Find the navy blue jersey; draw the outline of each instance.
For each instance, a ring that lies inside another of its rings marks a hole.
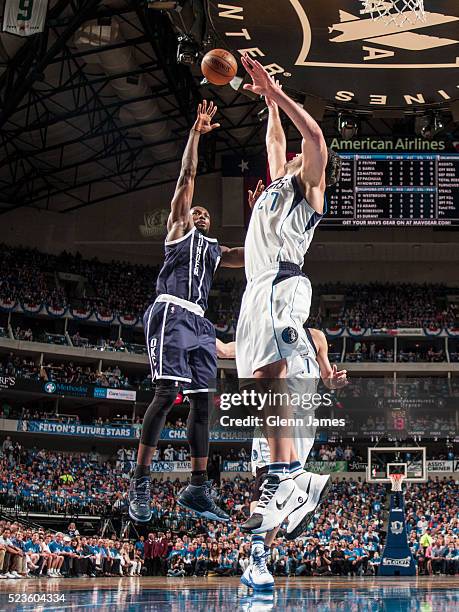
[[[194,227],[184,236],[176,240],[165,242],[165,260],[158,277],[156,287],[157,295],[168,294],[197,304],[205,311],[207,307],[208,297],[214,274],[221,258],[221,249],[216,239],[206,237]]]

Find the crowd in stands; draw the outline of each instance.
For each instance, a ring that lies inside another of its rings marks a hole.
[[[122,373],[118,365],[106,367],[105,371],[98,371],[92,366],[82,366],[69,362],[55,364],[50,362],[42,366],[42,375],[44,380],[70,384],[75,385],[88,384],[92,384],[103,387],[126,388],[130,387],[130,382],[128,377]]]
[[[134,541],[98,534],[82,536],[73,522],[65,533],[54,533],[41,529],[32,529],[4,520],[0,521],[0,578],[11,579],[32,576],[77,576],[166,575],[170,577],[193,576],[229,576],[242,574],[249,561],[250,551],[249,537],[241,532],[239,526],[248,516],[252,480],[237,478],[232,481],[222,480],[218,491],[220,504],[231,514],[231,523],[223,524],[191,519],[174,501],[183,484],[176,481],[152,481],[153,527],[145,539],[142,535]],[[268,566],[275,576],[373,575],[377,573],[383,549],[385,509],[387,502],[384,486],[343,479],[335,482],[328,496],[302,536],[289,543],[279,536],[269,549]],[[406,493],[406,510],[409,544],[415,558],[419,574],[459,574],[459,512],[456,483],[452,480],[445,478],[411,486]]]
[[[14,337],[16,340],[27,341],[34,341],[33,333],[31,328],[30,327],[26,329],[21,328],[17,325],[14,331]]]
[[[2,270],[0,278],[0,299],[12,299],[22,303],[35,304],[46,302],[54,307],[58,307],[67,304],[64,290],[56,284],[55,274],[56,268],[53,267],[54,257],[32,249],[12,248],[2,244],[0,248],[0,269]]]
[[[108,508],[123,509],[125,502],[125,497],[129,484],[129,477],[136,455],[135,447],[121,447],[110,460],[105,460],[94,450],[90,453],[67,453],[34,448],[26,449],[18,442],[13,442],[8,435],[0,448],[0,504],[15,505],[26,510],[41,512],[92,514],[105,514]],[[162,445],[155,460],[176,461],[185,461],[189,459],[188,448],[183,445],[169,445]],[[242,448],[237,451],[217,451],[211,455],[211,464],[221,467],[223,460],[242,461],[249,461],[249,448]],[[166,504],[171,513],[181,510],[173,503],[172,490],[181,484],[177,481],[169,484],[169,495],[159,494],[153,515],[158,519],[162,518]],[[326,461],[334,461],[333,456],[340,456],[343,445],[320,445],[312,454],[311,459]],[[344,449],[343,456],[355,459],[362,459],[349,446]],[[248,481],[242,481],[241,501],[248,497]],[[188,520],[187,513],[176,515]],[[229,498],[228,505],[233,504]],[[228,482],[228,487],[233,486]]]
[[[112,575],[148,573],[173,576],[194,575],[237,575],[247,566],[250,549],[248,539],[237,527],[248,517],[253,480],[237,476],[233,479],[222,478],[218,491],[218,502],[231,516],[231,522],[226,525],[196,521],[175,502],[183,483],[178,480],[152,480],[153,535],[134,544],[100,536],[81,537],[75,530],[59,537],[47,532],[30,534],[0,522],[0,573],[7,577],[46,573],[50,575]],[[24,448],[8,436],[2,442],[0,464],[0,504],[6,508],[15,503],[22,508],[54,513],[81,514],[117,513],[125,510],[125,497],[129,484],[129,474],[122,469],[122,462],[133,458],[133,449],[121,448],[112,461],[103,461],[95,450],[88,454],[72,454]],[[279,537],[271,547],[269,566],[276,575],[375,574],[382,551],[387,494],[384,486],[344,478],[334,482],[327,499],[302,537],[289,544]],[[421,573],[459,573],[459,505],[456,482],[447,477],[409,486],[405,493],[407,522],[410,545]],[[341,455],[349,460],[357,457],[356,453],[350,446],[319,444],[312,457],[326,461]],[[186,454],[185,446],[172,449]],[[241,449],[240,458],[247,457],[247,451]]]
[[[154,295],[158,267],[135,265],[120,261],[102,262],[96,259],[86,260],[79,254],[63,253],[57,256],[25,248],[12,248],[0,244],[0,299],[13,299],[23,303],[47,303],[51,305],[97,310],[101,314],[108,313],[142,315]],[[325,327],[338,324],[350,327],[381,328],[447,326],[458,322],[456,303],[448,301],[447,296],[455,291],[441,284],[400,284],[391,283],[347,284],[329,283],[314,285],[314,305],[308,325]],[[217,277],[214,283],[209,305],[209,316],[219,327],[234,331],[245,282],[241,279]],[[341,311],[336,315],[331,316],[321,303],[320,297],[328,294],[343,295]],[[82,281],[79,290],[60,279],[60,273],[72,274]]]
[[[48,331],[43,328],[43,321],[38,325],[34,332],[31,327],[22,327],[17,324],[11,334],[14,339],[22,341],[39,342],[64,346],[72,346],[78,348],[90,348],[101,351],[112,352],[122,352],[133,353],[143,355],[147,354],[146,346],[138,343],[124,341],[121,337],[115,340],[98,336],[93,338],[82,336],[78,330],[70,337],[64,334],[57,333]],[[9,331],[6,328],[0,327],[0,337],[10,337]]]
[[[39,528],[33,529],[11,521],[0,520],[0,579],[17,579],[35,577],[39,578],[118,576],[140,576],[144,563],[143,538],[135,543],[126,539],[120,540],[113,534],[110,538],[81,536],[74,523],[69,524],[66,535],[60,531],[56,533]]]
[[[0,376],[15,376],[35,380],[40,380],[41,372],[41,367],[35,363],[33,359],[29,357],[23,357],[14,353],[10,353],[7,355],[2,355],[0,358]]]
[[[343,307],[337,323],[350,327],[369,327],[378,329],[400,327],[413,328],[436,326],[443,327],[457,322],[458,314],[455,308],[447,303],[446,298],[447,289],[444,285],[388,284],[373,283],[364,285],[360,284],[347,285],[342,288],[345,296]]]
[[[318,448],[314,447],[311,451],[310,456],[310,460],[325,461],[352,461],[356,459],[360,459],[360,457],[350,445],[344,445],[339,443],[334,445],[330,444],[321,444]]]
[[[0,357],[0,375],[13,375],[38,381],[46,382],[50,381],[75,385],[81,385],[92,384],[100,387],[119,388],[127,388],[140,387],[144,389],[151,389],[152,385],[151,374],[146,372],[140,376],[128,375],[122,372],[118,365],[113,366],[105,365],[103,371],[98,371],[94,365],[79,365],[72,362],[49,362],[37,365],[31,358],[24,358],[13,352]]]
[[[2,272],[0,279],[0,299],[13,299],[23,303],[46,303],[53,307],[71,306],[76,308],[97,309],[101,314],[105,312],[140,315],[144,312],[146,306],[154,291],[154,285],[158,271],[158,267],[134,265],[124,262],[101,262],[95,258],[90,260],[83,259],[80,254],[63,253],[57,256],[44,253],[35,249],[23,248],[12,248],[2,244],[0,248],[0,265]],[[59,273],[72,274],[84,281],[82,293],[66,288],[65,284],[59,277]]]
[[[354,342],[352,351],[347,353],[345,361],[350,362],[394,362],[394,352],[393,347],[378,345],[374,342],[367,342],[358,340]],[[402,348],[398,351],[397,358],[397,362],[442,362],[446,361],[445,351],[441,349],[435,350],[433,346],[427,346],[423,347],[418,344],[413,350],[409,350]]]
[[[418,349],[414,350],[400,350],[398,353],[397,361],[402,362],[426,362],[435,363],[442,362],[446,361],[446,356],[444,350],[439,350],[435,351],[432,346],[425,350]]]
[[[2,444],[2,457],[0,461],[0,496],[6,505],[16,504],[25,509],[34,509],[38,511],[62,513],[71,513],[76,511],[80,513],[97,514],[106,510],[117,502],[119,507],[128,486],[128,477],[117,470],[108,461],[102,462],[98,453],[82,454],[71,454],[35,449],[27,450],[7,438]]]
[[[349,362],[393,362],[394,358],[394,353],[391,347],[377,346],[375,342],[366,343],[368,342],[358,340],[354,342],[354,344],[352,352],[347,353],[345,360]]]
[[[71,340],[73,346],[78,347],[91,348],[102,351],[115,352],[133,352],[139,354],[147,354],[146,346],[133,343],[126,342],[120,337],[115,340],[105,338],[101,336],[96,339],[81,336],[78,330],[76,333],[72,335]]]

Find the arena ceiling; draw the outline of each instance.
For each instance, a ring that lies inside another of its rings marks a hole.
[[[221,29],[212,13],[218,3],[203,0],[151,1],[149,9],[146,2],[135,0],[50,0],[45,33],[25,39],[2,33],[0,39],[0,213],[26,206],[62,212],[68,212],[122,195],[173,181],[177,176],[184,141],[199,100],[208,96],[218,103],[221,128],[206,139],[201,148],[200,174],[219,170],[220,154],[229,153],[245,156],[263,151],[264,127],[258,115],[265,105],[228,86],[219,88],[202,85],[198,68],[176,63],[178,37],[187,35],[181,49],[191,53],[204,51],[215,46],[232,46],[223,40],[226,28]],[[361,133],[370,136],[413,133],[414,117],[394,108],[370,110],[361,107]],[[310,97],[312,89],[298,87],[298,78],[290,93],[322,115],[324,130],[328,136],[337,136],[337,104],[325,98]],[[445,133],[452,139],[459,139],[459,133],[446,108]],[[292,147],[299,136],[288,127]]]

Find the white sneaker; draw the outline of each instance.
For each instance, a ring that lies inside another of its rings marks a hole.
[[[14,571],[10,572],[10,573],[13,578],[17,578],[18,579],[22,578],[22,577],[18,572]]]
[[[257,546],[250,558],[250,562],[241,578],[241,582],[248,587],[252,588],[256,591],[271,590],[274,586],[274,579],[267,567],[266,562],[268,554],[264,552],[263,546],[261,546],[259,551]]]
[[[302,470],[292,477],[294,481],[299,487],[303,491],[309,495],[310,488],[312,483],[312,477],[316,475],[316,474]]]
[[[307,497],[290,476],[285,477],[281,479],[278,474],[268,474],[261,486],[261,493],[260,498],[254,511],[250,517],[241,527],[242,530],[254,534],[260,534],[265,533],[279,526],[294,510],[298,509],[307,502]]]
[[[287,540],[293,540],[300,536],[307,527],[312,517],[320,504],[326,495],[331,485],[330,475],[323,475],[306,472],[302,472],[294,480],[307,497],[307,503],[295,509],[288,517],[288,523],[285,536]]]

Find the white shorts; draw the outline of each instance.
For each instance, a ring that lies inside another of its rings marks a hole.
[[[307,460],[311,450],[314,444],[315,438],[316,427],[312,427],[307,431],[303,428],[294,430],[293,432],[295,449],[298,457],[298,461],[304,466]],[[257,470],[270,464],[270,451],[268,443],[265,437],[262,434],[261,437],[254,437],[252,444],[251,466],[253,475],[255,475]]]
[[[309,316],[312,294],[311,282],[295,264],[281,262],[274,267],[264,271],[248,282],[242,301],[236,333],[236,362],[239,378],[251,378],[257,369],[286,358],[289,370],[288,376],[297,375],[297,370],[305,367],[301,354],[308,354],[308,338],[304,326]]]
[[[315,408],[306,409],[296,408],[292,416],[298,419],[297,424],[289,430],[289,435],[293,440],[298,459],[303,467],[306,462],[314,444],[317,426],[312,424],[310,426],[306,420],[309,417],[314,418],[316,410]],[[252,443],[251,466],[254,476],[258,469],[270,464],[270,449],[266,438],[262,429],[255,429]],[[317,392],[319,379],[306,377],[298,374],[295,378],[288,379],[288,386],[290,394],[306,394],[311,395]]]

